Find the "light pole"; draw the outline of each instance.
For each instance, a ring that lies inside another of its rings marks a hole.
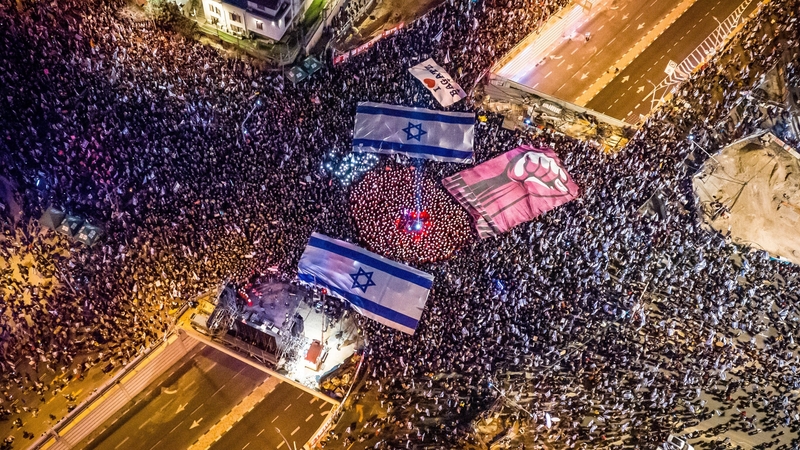
[[[245,127],[246,123],[249,119],[250,117],[257,107],[261,105],[261,100],[262,99],[258,98],[253,106],[246,116],[241,125],[241,129],[243,136],[243,137],[246,141],[247,137],[247,131]]]
[[[296,450],[296,446],[291,446],[288,441],[282,433],[280,429],[277,427],[275,427],[276,430],[282,438],[287,446],[288,449],[290,450],[293,448]]]
[[[702,146],[695,142],[695,137],[693,134],[689,134],[688,137],[688,141],[692,144],[698,148],[710,158],[715,161],[720,166],[720,162]]]
[[[490,379],[489,385],[497,391],[504,399],[517,408],[522,411],[529,415],[531,419],[536,420],[536,416],[524,408],[515,401],[506,396],[504,391],[502,391],[495,385],[494,381]]]

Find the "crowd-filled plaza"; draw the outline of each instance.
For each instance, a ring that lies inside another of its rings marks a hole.
[[[503,234],[481,240],[471,227],[469,217],[439,184],[465,167],[461,163],[411,160],[382,155],[367,172],[345,183],[323,167],[332,158],[346,159],[352,151],[354,116],[359,101],[443,109],[407,69],[432,57],[469,93],[496,60],[568,2],[564,0],[448,0],[363,53],[334,66],[328,54],[321,70],[296,86],[278,71],[264,71],[173,32],[126,18],[121,0],[0,1],[0,174],[14,186],[0,212],[0,415],[0,438],[29,424],[45,419],[37,413],[69,381],[110,356],[120,365],[164,335],[183,302],[226,281],[241,286],[267,273],[287,282],[296,280],[300,256],[313,231],[353,243],[431,273],[435,280],[415,334],[406,334],[356,315],[369,355],[366,383],[384,412],[323,440],[329,449],[367,441],[371,448],[469,448],[482,440],[478,424],[491,410],[514,436],[511,448],[657,448],[672,434],[719,442],[717,449],[744,445],[729,436],[753,435],[752,448],[800,448],[798,399],[798,267],[771,259],[766,252],[734,245],[725,235],[704,229],[692,189],[692,160],[706,160],[698,146],[715,151],[762,128],[763,111],[776,118],[788,113],[773,104],[750,104],[737,124],[728,113],[777,64],[791,86],[800,86],[800,1],[766,1],[725,47],[678,88],[673,98],[652,113],[623,150],[606,154],[581,141],[537,128],[510,130],[470,96],[446,109],[476,114],[474,158],[478,164],[524,144],[553,149],[580,189],[577,198]],[[43,210],[52,204],[103,225],[106,234],[91,248],[65,239],[37,224]],[[417,176],[424,178],[422,200],[430,203],[430,223],[388,214],[384,208],[414,197],[413,190],[396,186]],[[659,189],[667,199],[663,218],[644,217],[638,209]],[[711,429],[690,429],[716,414],[721,424]],[[785,132],[780,138],[796,149],[798,137]],[[19,439],[6,445],[24,449],[27,442]],[[405,233],[418,224],[426,234]],[[67,411],[49,417],[57,422]]]

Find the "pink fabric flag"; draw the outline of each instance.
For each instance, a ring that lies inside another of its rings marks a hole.
[[[472,168],[463,171],[442,180],[444,186],[474,218],[476,228],[481,238],[487,238],[507,231],[519,224],[529,221],[543,213],[572,200],[578,196],[579,188],[567,172],[555,152],[548,148],[535,148],[528,146],[522,146]]]

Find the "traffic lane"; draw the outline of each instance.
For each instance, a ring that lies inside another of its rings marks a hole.
[[[534,84],[523,83],[539,91],[574,103],[596,80],[615,67],[620,58],[625,54],[655,26],[678,4],[680,0],[653,0],[643,1],[639,0],[625,3],[614,9],[607,8],[578,30],[576,37],[572,41],[568,41],[552,52],[558,60],[549,59],[538,69],[531,73],[530,81]],[[588,43],[584,36],[586,32],[592,33]]]
[[[268,377],[265,372],[246,363],[225,355],[225,358],[231,358],[234,363],[230,367],[237,371],[231,376],[227,373],[216,380],[212,385],[211,389],[197,389],[195,396],[188,400],[183,404],[178,405],[175,411],[182,409],[189,412],[185,419],[175,425],[167,435],[160,435],[163,428],[149,431],[155,436],[160,436],[159,442],[152,447],[142,446],[141,449],[162,449],[166,450],[176,448],[175,442],[185,443],[179,448],[186,448],[208,431],[211,427],[223,417],[237,404]],[[176,423],[175,418],[170,423]]]
[[[161,382],[153,384],[146,389],[138,403],[118,416],[105,432],[88,447],[100,450],[124,448],[145,450],[163,448],[187,447],[208,429],[232,407],[268,376],[264,372],[205,345],[200,353],[171,372]]]
[[[632,123],[638,121],[640,114],[645,115],[651,110],[650,98],[654,84],[658,85],[666,76],[664,70],[670,60],[680,63],[694,51],[719,25],[715,19],[724,20],[742,3],[723,0],[698,0],[638,57],[596,96],[587,104],[589,108]],[[745,11],[746,16],[757,7],[755,0]]]
[[[653,85],[661,82],[666,75],[664,70],[670,60],[680,62],[694,50],[718,25],[713,19],[712,14],[717,14],[725,8],[723,0],[699,0],[667,29],[624,70],[586,105],[589,108],[626,121],[639,104],[640,109],[642,103],[646,103],[646,111],[650,110],[650,102],[644,100],[652,93]],[[738,1],[736,5],[730,5],[729,15],[738,5]]]
[[[92,449],[102,445],[106,441],[113,438],[114,433],[125,423],[126,416],[130,416],[143,408],[154,399],[154,390],[160,393],[161,386],[173,384],[177,378],[186,373],[192,362],[201,352],[205,351],[203,344],[198,344],[195,348],[176,362],[170,369],[160,376],[154,381],[144,390],[130,401],[118,412],[113,415],[97,428],[101,430],[99,434],[93,433],[87,438],[89,442],[83,442],[78,446],[82,448]]]
[[[264,449],[284,449],[285,443],[278,430],[286,437],[290,444],[297,443],[298,448],[310,439],[332,408],[331,404],[292,386],[288,383],[281,383],[209,448],[213,450]]]
[[[175,445],[187,447],[206,431],[266,377],[265,373],[249,365],[209,347],[207,353],[200,355],[193,361],[184,367],[184,373],[176,380],[170,380],[159,387],[159,392],[154,400],[133,415],[128,414],[124,422],[111,438],[106,440],[98,449],[115,448],[124,444],[126,448],[137,449],[175,448]],[[135,443],[129,442],[136,439]]]

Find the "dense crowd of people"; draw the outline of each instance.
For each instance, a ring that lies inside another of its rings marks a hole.
[[[331,28],[335,36],[341,36],[346,32],[354,29],[356,24],[358,24],[365,14],[369,12],[369,8],[375,4],[375,0],[352,0],[344,3],[338,13],[331,22]]]
[[[441,185],[438,181],[426,176],[423,169],[414,165],[407,167],[394,164],[388,164],[364,175],[360,181],[351,188],[350,206],[354,223],[361,243],[364,247],[396,261],[414,263],[440,260],[448,257],[456,250],[472,239],[469,215]]]
[[[716,148],[759,128],[764,120],[757,105],[748,106],[742,123],[732,124],[727,112],[776,62],[798,60],[797,0],[766,3],[728,48],[684,83],[674,100],[652,115],[622,152],[607,155],[561,135],[503,130],[502,118],[487,114],[486,126],[476,127],[475,158],[478,163],[524,143],[553,147],[582,189],[580,198],[502,236],[468,244],[447,260],[419,265],[437,278],[416,335],[408,336],[363,318],[359,320],[371,351],[369,382],[378,392],[387,415],[358,426],[340,440],[370,439],[376,448],[458,448],[481,438],[473,426],[485,411],[496,410],[531,446],[609,448],[625,443],[651,449],[684,428],[719,411],[730,429],[771,431],[779,426],[800,430],[795,389],[797,317],[792,293],[798,286],[797,269],[730,245],[724,237],[702,229],[694,204],[687,156],[704,160],[685,139],[691,133],[703,147]],[[113,348],[122,360],[165,331],[179,303],[225,280],[243,282],[275,265],[290,280],[312,230],[360,244],[349,210],[349,186],[333,181],[320,169],[326,154],[348,154],[356,102],[371,101],[434,108],[439,106],[405,69],[430,57],[440,61],[465,89],[470,89],[495,60],[565,4],[566,0],[449,0],[403,30],[334,68],[329,65],[298,86],[173,33],[135,24],[120,13],[121,1],[68,0],[51,3],[1,0],[0,13],[0,172],[19,185],[26,218],[36,218],[51,202],[103,224],[107,234],[94,248],[72,247],[69,255],[50,259],[61,287],[30,308],[3,293],[0,316],[5,411],[11,388],[42,393],[39,381],[23,374],[19,361],[44,362],[55,370],[66,370],[75,355]],[[658,188],[669,195],[668,214],[662,221],[644,218],[636,211]],[[463,165],[427,162],[426,173],[439,179],[461,170]],[[792,62],[785,66],[789,85],[799,85],[800,69]],[[451,108],[470,112],[481,107],[464,100]],[[51,188],[43,192],[34,186],[40,171]],[[15,239],[3,239],[4,255],[14,252]],[[90,336],[81,347],[72,344],[79,332]],[[757,416],[732,412],[757,407]],[[28,315],[36,326],[20,326]]]

